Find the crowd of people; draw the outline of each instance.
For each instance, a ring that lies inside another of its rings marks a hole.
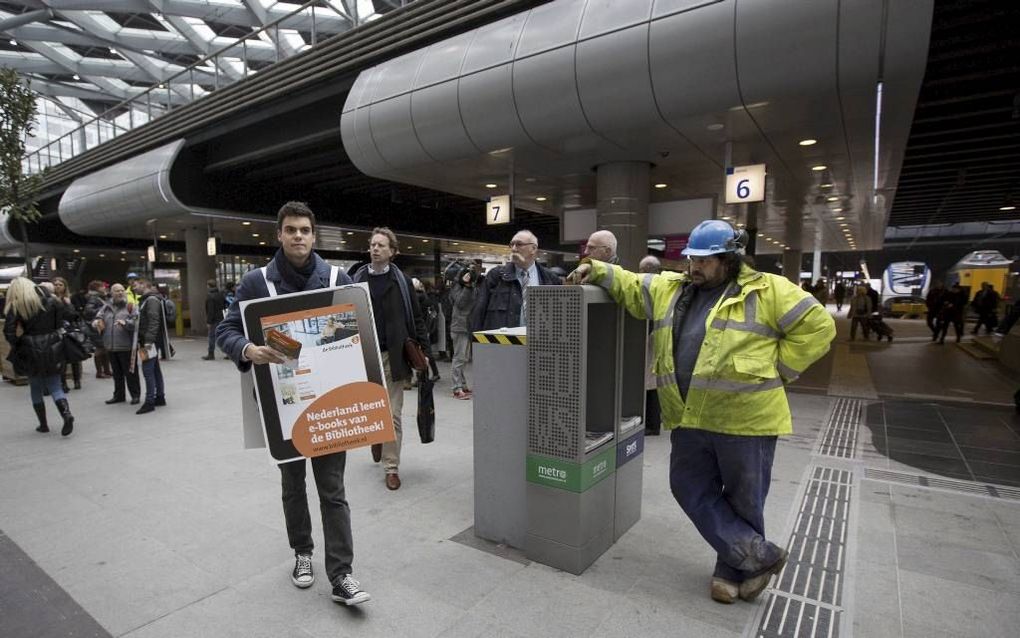
[[[956,341],[960,343],[964,330],[967,308],[971,308],[976,317],[972,335],[978,335],[982,327],[987,334],[1005,335],[1010,330],[1020,316],[1020,312],[1015,305],[1009,307],[1006,315],[1001,323],[998,319],[998,311],[1003,298],[990,282],[983,282],[968,304],[968,292],[955,282],[948,290],[942,281],[937,281],[930,289],[925,300],[927,311],[927,324],[932,334],[932,341],[943,345],[950,325],[953,325]]]
[[[84,290],[71,294],[67,281],[60,276],[37,284],[24,276],[13,279],[6,293],[4,307],[4,335],[10,347],[9,359],[16,374],[28,379],[32,404],[38,419],[37,432],[49,432],[44,396],[51,396],[63,420],[62,435],[67,436],[73,432],[74,420],[69,407],[67,377],[70,370],[74,390],[81,390],[83,382],[83,367],[79,349],[91,355],[95,366],[95,379],[113,379],[113,393],[107,404],[130,402],[133,406],[142,402],[139,366],[146,383],[144,402],[135,413],[146,414],[166,404],[164,384],[159,358],[173,355],[168,324],[168,309],[172,303],[151,281],[130,273],[127,286],[117,283],[110,285],[98,280],[91,281]],[[68,343],[76,334],[89,343],[76,346]]]

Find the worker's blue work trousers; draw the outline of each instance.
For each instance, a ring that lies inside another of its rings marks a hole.
[[[718,554],[714,575],[738,583],[765,570],[779,560],[780,548],[764,539],[764,506],[770,483],[772,466],[777,436],[735,436],[694,429],[678,428],[671,433],[670,484],[674,497],[701,534]]]

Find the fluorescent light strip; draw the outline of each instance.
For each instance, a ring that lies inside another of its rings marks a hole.
[[[876,114],[875,121],[874,144],[875,149],[874,154],[874,164],[873,187],[873,191],[877,193],[879,174],[879,163],[880,141],[881,122],[883,87],[883,83],[878,81],[876,95]]]

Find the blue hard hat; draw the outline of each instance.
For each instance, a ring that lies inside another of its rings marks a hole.
[[[706,220],[697,225],[689,236],[687,247],[682,250],[682,254],[689,256],[707,256],[730,252],[738,252],[743,249],[743,233],[733,228],[729,223],[719,220]]]
[[[138,274],[134,272],[129,272],[126,276],[126,278],[131,279],[135,279],[140,278]]]

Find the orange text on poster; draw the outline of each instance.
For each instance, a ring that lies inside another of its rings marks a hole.
[[[349,384],[333,389],[313,402],[302,414],[292,427],[292,441],[296,449],[305,457],[310,458],[395,440],[394,427],[386,389],[380,384],[364,381]]]

